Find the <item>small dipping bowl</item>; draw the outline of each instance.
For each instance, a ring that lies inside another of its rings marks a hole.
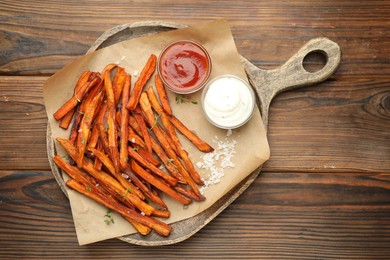
[[[171,43],[163,50],[159,56],[157,69],[161,79],[165,86],[172,91],[179,94],[189,94],[197,91],[205,86],[210,75],[212,66],[210,57],[206,49],[201,45],[195,42],[187,40],[182,40]]]
[[[232,75],[223,75],[218,77],[217,77],[210,81],[203,90],[201,100],[204,113],[209,122],[218,127],[224,129],[234,129],[243,125],[248,122],[252,115],[255,107],[256,100],[254,91],[248,83],[239,77]]]

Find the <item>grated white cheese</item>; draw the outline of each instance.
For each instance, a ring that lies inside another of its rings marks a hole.
[[[213,152],[205,154],[201,156],[202,161],[195,163],[198,168],[207,170],[209,172],[209,176],[203,179],[204,185],[200,188],[200,192],[203,194],[209,186],[219,183],[224,175],[224,168],[234,168],[235,164],[231,161],[233,157],[236,152],[235,148],[237,143],[234,139],[230,141],[226,138],[224,140],[220,140],[216,136],[213,142],[218,146]]]

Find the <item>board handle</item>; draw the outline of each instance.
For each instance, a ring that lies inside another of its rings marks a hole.
[[[284,64],[279,68],[271,70],[264,70],[257,67],[244,58],[242,58],[248,78],[251,84],[255,89],[260,102],[260,108],[264,125],[267,130],[269,106],[272,100],[278,93],[295,88],[316,84],[325,80],[333,74],[339,66],[341,58],[341,51],[338,44],[324,37],[319,38],[314,38],[308,42]],[[326,58],[326,62],[323,68],[314,72],[310,72],[305,69],[303,64],[305,57],[312,53],[320,53]]]

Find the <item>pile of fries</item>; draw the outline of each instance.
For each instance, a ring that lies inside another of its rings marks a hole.
[[[71,177],[65,184],[73,189],[100,203],[109,209],[117,212],[130,222],[140,234],[146,235],[152,230],[163,236],[169,236],[172,227],[153,217],[166,218],[170,217],[170,211],[161,197],[161,192],[186,206],[193,201],[200,201],[205,199],[197,186],[202,186],[203,182],[177,136],[177,130],[202,152],[212,152],[213,148],[188,129],[184,124],[173,115],[165,89],[158,74],[155,75],[155,88],[146,86],[156,69],[156,55],[152,54],[143,68],[131,91],[131,75],[127,73],[124,68],[114,64],[107,65],[101,73],[86,71],[81,75],[75,86],[73,96],[56,111],[53,116],[65,130],[71,127],[69,139],[61,137],[56,139],[66,151],[71,159],[67,161],[58,155],[53,158],[55,163]]]

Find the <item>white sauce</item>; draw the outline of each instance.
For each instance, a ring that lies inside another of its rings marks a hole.
[[[242,81],[234,76],[224,76],[211,81],[204,96],[203,104],[203,108],[208,118],[218,126],[228,129],[240,126],[248,120],[252,114],[254,106],[254,97],[253,90]]]

